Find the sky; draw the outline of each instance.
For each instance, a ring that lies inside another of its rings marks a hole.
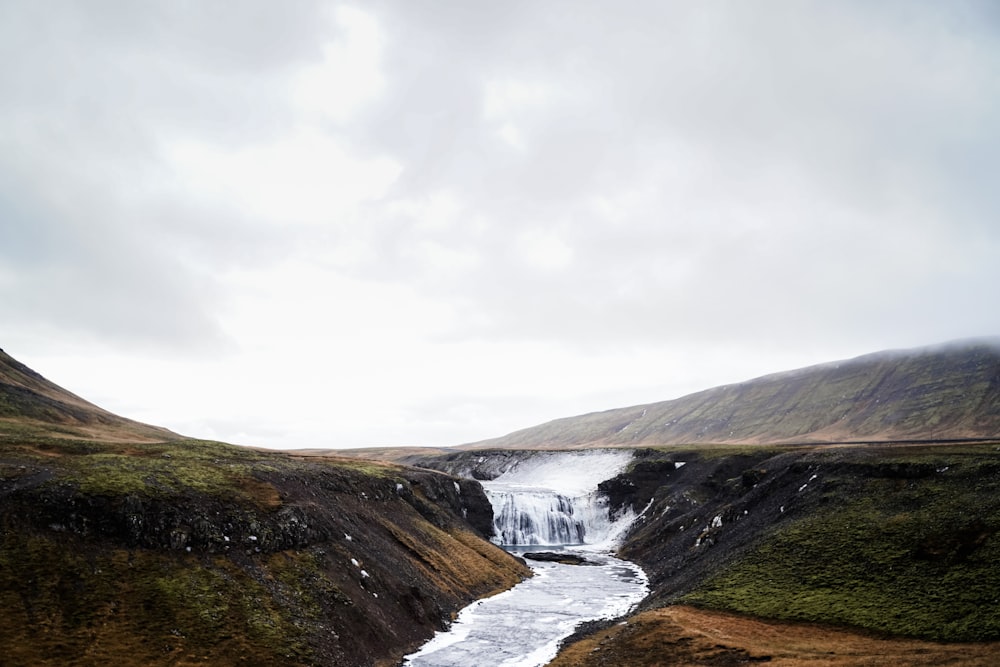
[[[560,417],[663,400],[760,375],[869,353],[1000,333],[1000,11],[993,2],[763,0],[759,2],[376,0],[359,3],[283,1],[2,0],[0,18],[0,347],[53,381],[113,412],[198,437],[273,448],[459,444],[489,438]]]

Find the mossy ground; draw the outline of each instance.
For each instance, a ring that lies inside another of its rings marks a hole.
[[[0,549],[0,604],[4,610],[4,621],[0,625],[0,643],[4,648],[6,664],[37,665],[94,664],[139,665],[193,662],[212,664],[297,664],[308,662],[309,652],[303,631],[289,621],[289,610],[281,607],[272,592],[223,557],[200,558],[142,550],[109,550],[64,537],[21,534],[6,534]]]
[[[815,483],[819,485],[815,511],[775,528],[771,534],[680,600],[686,603],[768,618],[841,624],[884,633],[946,641],[985,641],[1000,639],[1000,455],[994,446],[977,447],[904,449],[880,453],[878,466],[833,469],[828,475],[820,465]]]

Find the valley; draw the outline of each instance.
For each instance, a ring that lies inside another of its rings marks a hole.
[[[647,578],[640,566],[610,555],[636,516],[629,511],[613,515],[598,488],[604,477],[627,468],[633,452],[622,450],[595,450],[586,452],[530,452],[512,457],[475,456],[471,462],[478,468],[487,468],[500,473],[482,483],[494,509],[492,541],[526,559],[534,576],[501,595],[482,600],[462,611],[449,631],[440,633],[403,663],[407,667],[438,667],[487,664],[516,664],[522,667],[541,667],[557,654],[559,643],[581,623],[614,618],[627,612],[648,594]]]
[[[0,352],[0,600],[6,610],[0,631],[6,665],[272,664],[393,666],[457,620],[471,602],[512,588],[531,576],[532,568],[494,543],[600,544],[643,569],[649,592],[632,610],[589,616],[562,645],[552,665],[742,664],[845,665],[883,659],[899,664],[992,664],[1000,634],[1000,357],[997,345],[977,344],[877,355],[766,377],[665,402],[559,420],[490,441],[450,448],[275,452],[194,439],[107,413]],[[591,567],[540,560],[535,569]]]

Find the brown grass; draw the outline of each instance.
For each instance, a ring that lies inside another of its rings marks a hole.
[[[945,644],[898,638],[882,638],[846,630],[815,625],[766,621],[726,613],[681,606],[673,606],[632,616],[628,622],[597,633],[564,649],[549,667],[586,667],[609,666],[650,667],[664,665],[730,665],[765,664],[780,667],[834,667],[874,665],[919,666],[955,665],[988,667],[998,664],[1000,642],[959,644]]]

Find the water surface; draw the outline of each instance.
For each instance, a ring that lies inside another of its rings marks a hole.
[[[508,591],[479,601],[462,610],[448,631],[440,632],[417,652],[407,657],[403,664],[410,667],[477,667],[481,666],[532,667],[546,665],[556,654],[560,640],[570,635],[580,622],[602,618],[613,618],[624,614],[648,593],[646,575],[636,564],[583,548],[572,549],[599,565],[565,565],[557,563],[528,561],[535,575]]]

